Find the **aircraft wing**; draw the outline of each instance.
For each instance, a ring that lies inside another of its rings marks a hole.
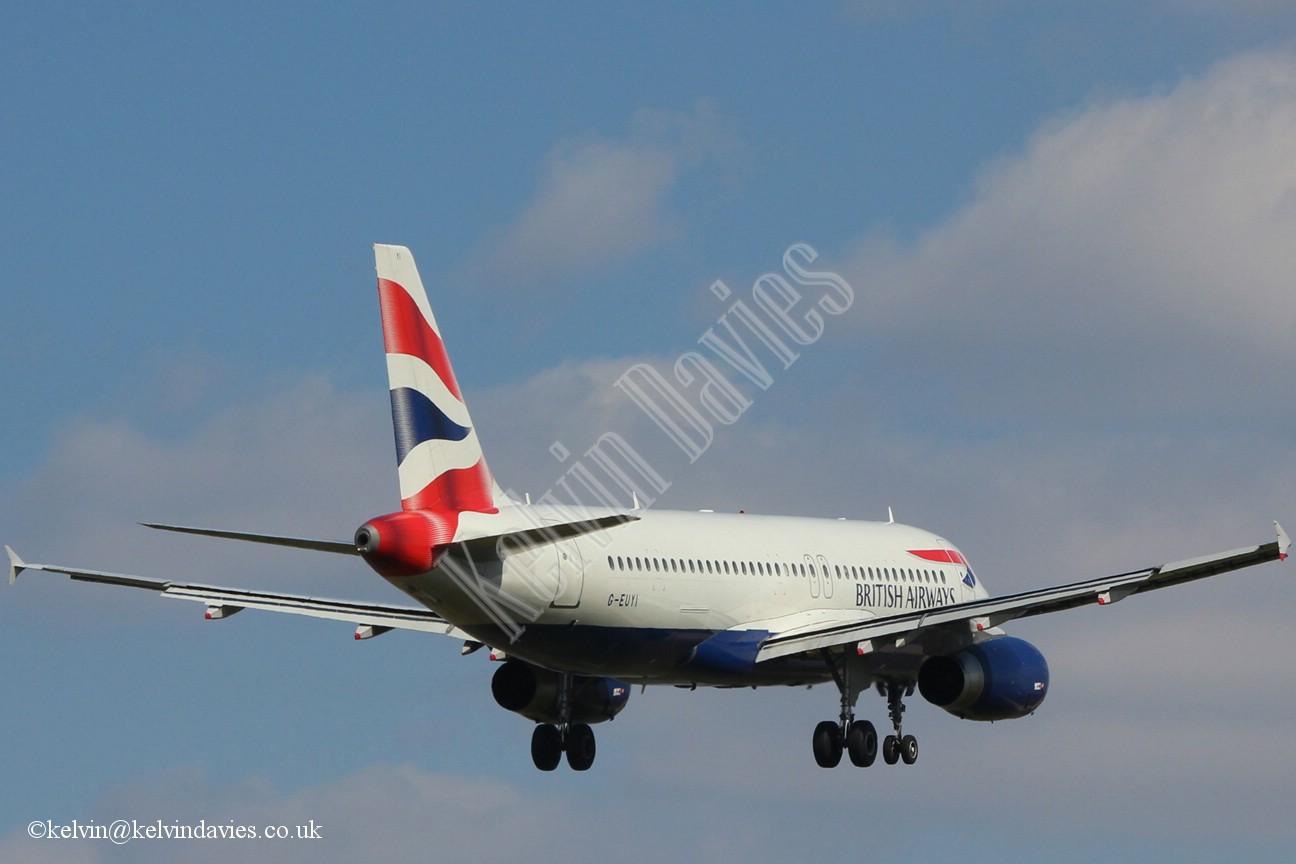
[[[1285,559],[1290,540],[1276,521],[1277,540],[1266,544],[1060,586],[889,616],[803,627],[766,637],[755,657],[758,662],[807,651],[851,645],[862,653],[907,644],[933,628],[965,627],[974,632],[989,630],[1011,620],[1093,604],[1111,604],[1131,595],[1193,581],[1269,561]]]
[[[34,564],[23,561],[10,547],[5,546],[9,561],[9,580],[11,584],[22,571],[38,571],[66,574],[74,580],[139,588],[159,592],[163,597],[201,602],[205,605],[207,619],[223,618],[246,608],[259,609],[311,617],[345,621],[356,625],[355,639],[363,639],[396,629],[402,629],[444,634],[468,640],[470,636],[456,628],[439,615],[425,608],[386,605],[186,583],[56,565]]]

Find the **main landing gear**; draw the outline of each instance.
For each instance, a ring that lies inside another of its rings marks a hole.
[[[557,726],[543,722],[534,728],[531,744],[531,750],[534,766],[543,771],[551,771],[557,768],[564,752],[571,770],[584,771],[592,766],[596,752],[594,732],[588,724],[579,723]]]
[[[570,723],[570,706],[568,694],[571,688],[571,673],[564,673],[560,681],[558,699],[559,724],[541,723],[534,728],[531,744],[531,751],[534,764],[540,771],[555,771],[565,751],[569,767],[576,771],[587,771],[593,764],[596,753],[595,737],[590,725],[583,723]]]
[[[826,648],[823,654],[841,694],[841,712],[839,721],[822,721],[816,727],[811,740],[815,759],[819,767],[830,768],[839,765],[844,750],[848,754],[852,763],[858,767],[868,767],[874,763],[879,749],[876,729],[871,722],[854,720],[854,707],[860,692],[858,685],[853,685],[849,661],[842,663],[840,669]],[[888,712],[895,733],[883,738],[881,748],[884,761],[888,764],[895,764],[900,761],[910,765],[916,761],[918,749],[916,737],[902,734],[901,721],[904,710],[903,697],[912,694],[913,684],[907,687],[895,681],[878,682],[878,689],[887,698]]]

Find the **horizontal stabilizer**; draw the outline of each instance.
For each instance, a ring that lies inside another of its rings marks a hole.
[[[334,541],[259,534],[150,523],[140,523],[145,527],[172,532],[229,539],[285,547],[352,555],[359,555],[354,543],[350,541]]]
[[[476,534],[462,530],[456,541],[467,542],[485,540],[494,542],[504,540],[520,546],[539,545],[565,541],[578,536],[599,532],[613,527],[640,519],[638,515],[626,513],[615,513],[601,516],[588,515],[577,519],[540,525],[527,528],[517,528],[516,523],[507,530],[500,530],[501,526],[483,528],[484,533]]]

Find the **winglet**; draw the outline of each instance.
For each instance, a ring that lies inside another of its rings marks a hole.
[[[1291,544],[1291,540],[1279,523],[1275,520],[1274,524],[1277,533],[1278,543],[1279,560],[1285,560],[1287,556],[1287,551]]]
[[[26,563],[22,560],[12,548],[6,545],[5,550],[9,559],[9,567],[8,584],[13,586],[19,573],[26,567]]]

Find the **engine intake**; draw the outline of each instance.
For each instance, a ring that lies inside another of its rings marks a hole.
[[[558,694],[561,674],[510,658],[494,673],[491,686],[493,696],[500,706],[538,722],[559,723]],[[610,719],[622,710],[629,699],[630,687],[624,683],[611,678],[573,675],[569,696],[570,714],[569,721],[573,723],[595,723]]]
[[[918,680],[919,690],[926,700],[963,719],[990,721],[1022,717],[1036,710],[1046,696],[1048,685],[1048,668],[1044,657],[1034,646],[1022,639],[1005,636],[979,643],[950,655],[931,657],[921,667]]]

